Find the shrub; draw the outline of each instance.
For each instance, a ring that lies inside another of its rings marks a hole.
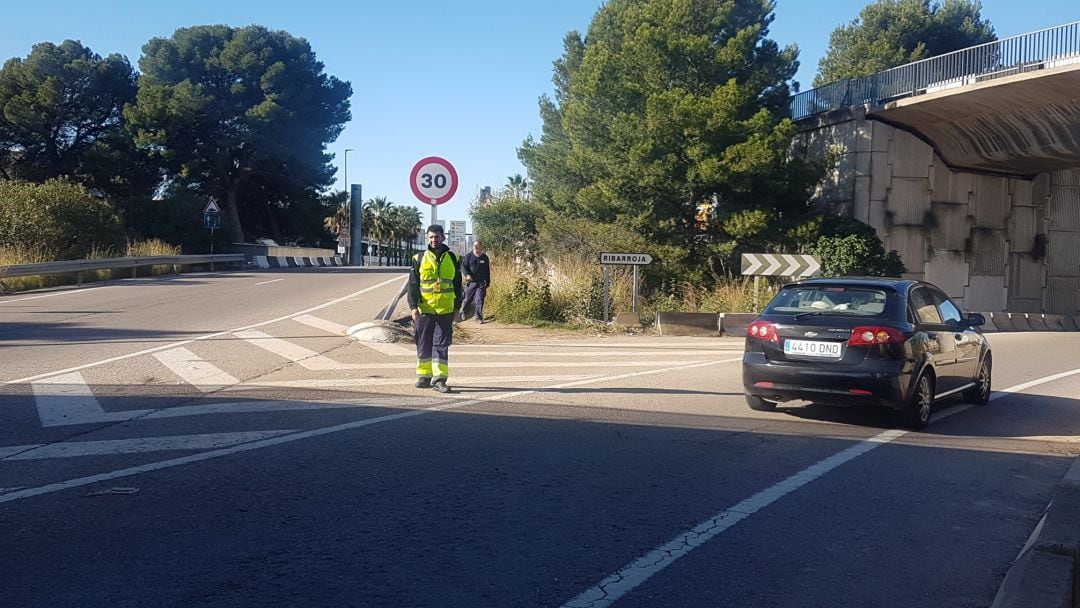
[[[815,251],[822,259],[822,275],[827,276],[900,276],[907,271],[898,253],[894,250],[886,253],[880,240],[875,236],[851,234],[846,236],[820,237],[815,246]]]
[[[122,223],[112,206],[107,202],[93,197],[83,186],[58,180],[41,183],[0,181],[0,246],[27,251],[44,248],[51,258],[61,260],[86,258],[95,250],[108,250],[122,246],[126,238]]]

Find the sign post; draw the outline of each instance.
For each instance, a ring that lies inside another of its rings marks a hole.
[[[604,280],[604,321],[608,323],[610,306],[610,279],[608,265],[633,265],[632,302],[632,312],[638,313],[638,302],[639,266],[652,264],[653,258],[648,253],[600,253],[600,262],[603,268]]]
[[[435,156],[431,156],[422,159],[415,164],[410,173],[410,186],[414,195],[422,202],[431,206],[431,224],[437,223],[437,206],[449,201],[456,192],[458,185],[458,176],[454,167],[445,159]]]
[[[214,255],[214,232],[220,225],[220,208],[215,198],[210,197],[208,203],[203,211],[203,222],[204,228],[210,230],[210,255]],[[214,267],[213,260],[210,263],[210,270],[213,271]]]

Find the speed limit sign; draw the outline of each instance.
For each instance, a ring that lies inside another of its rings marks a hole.
[[[434,206],[442,204],[450,200],[456,192],[458,185],[458,178],[456,170],[447,160],[435,156],[431,156],[420,160],[412,169],[410,177],[410,185],[414,194],[420,201]]]

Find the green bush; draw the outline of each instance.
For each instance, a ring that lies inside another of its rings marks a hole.
[[[58,180],[52,180],[42,183],[0,181],[0,246],[23,250],[43,248],[56,260],[87,258],[95,251],[107,251],[121,248],[126,242],[124,227],[118,215],[108,202],[93,197],[83,186]]]
[[[822,236],[817,242],[813,250],[822,258],[822,276],[887,276],[898,277],[907,271],[897,251],[885,252],[883,245],[877,237],[857,234],[850,234],[846,236]]]

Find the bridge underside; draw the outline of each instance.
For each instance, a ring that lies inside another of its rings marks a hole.
[[[973,84],[943,83],[940,90],[891,102],[868,111],[867,116],[915,134],[929,143],[951,168],[1029,177],[1039,173],[1080,166],[1080,63],[1072,63]]]

